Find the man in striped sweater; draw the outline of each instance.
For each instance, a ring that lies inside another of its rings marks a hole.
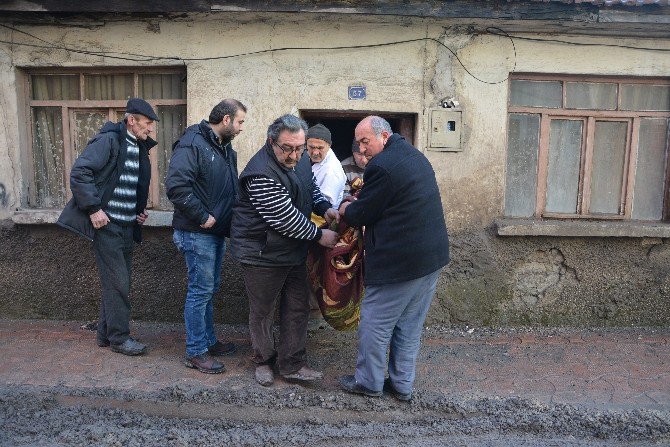
[[[308,367],[305,360],[308,317],[310,309],[306,265],[307,248],[311,240],[327,247],[333,247],[337,241],[337,233],[327,229],[319,229],[309,220],[312,212],[324,217],[328,223],[339,218],[339,214],[323,196],[316,184],[308,157],[302,157],[305,150],[307,125],[303,120],[291,115],[284,115],[273,122],[268,128],[266,144],[253,156],[240,176],[239,198],[234,207],[231,231],[231,252],[234,258],[241,262],[250,308],[249,326],[256,367],[255,378],[261,385],[270,386],[274,381],[273,367],[275,363],[280,374],[286,379],[308,381],[320,379],[323,374]],[[280,302],[280,339],[275,351],[272,330],[275,305],[278,298]]]
[[[99,272],[102,294],[97,331],[97,344],[101,347],[111,346],[111,351],[129,355],[139,355],[146,353],[146,346],[131,337],[129,328],[130,312],[131,257],[133,249],[133,240],[141,242],[140,226],[144,223],[147,217],[146,209],[151,171],[148,151],[157,143],[149,136],[155,130],[154,123],[158,118],[150,105],[141,98],[132,98],[127,103],[126,114],[123,121],[118,123],[107,122],[96,136],[92,138],[73,166],[70,179],[73,197],[67,205],[58,220],[58,224],[92,241]]]

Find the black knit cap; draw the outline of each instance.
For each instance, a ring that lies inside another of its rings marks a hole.
[[[150,119],[156,121],[160,121],[150,104],[144,100],[140,98],[130,98],[127,103],[126,113],[136,114],[140,114],[145,116]]]
[[[308,129],[306,138],[308,139],[313,138],[322,140],[326,142],[330,145],[332,144],[331,132],[322,124],[318,124]]]

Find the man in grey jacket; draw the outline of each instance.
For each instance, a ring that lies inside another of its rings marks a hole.
[[[174,205],[173,223],[175,244],[184,255],[188,271],[188,286],[184,310],[186,333],[186,354],[185,365],[205,373],[220,373],[224,371],[224,364],[212,357],[231,354],[236,349],[233,344],[218,341],[214,331],[212,295],[219,289],[222,262],[225,251],[225,237],[229,237],[233,205],[237,194],[237,156],[230,142],[241,132],[246,115],[246,106],[234,99],[224,99],[212,109],[209,118],[189,127],[175,144],[165,182],[167,195]]]

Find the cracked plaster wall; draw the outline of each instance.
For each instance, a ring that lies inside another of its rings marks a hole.
[[[670,323],[668,255],[665,242],[645,245],[638,239],[589,238],[497,237],[490,230],[493,220],[502,215],[505,178],[507,82],[501,82],[515,66],[513,49],[508,39],[473,34],[471,29],[450,23],[408,18],[350,17],[335,20],[329,15],[240,14],[196,15],[168,20],[154,19],[132,24],[125,20],[100,21],[90,27],[25,27],[29,31],[59,44],[98,50],[205,57],[293,46],[343,46],[427,37],[437,38],[453,49],[471,73],[494,84],[481,83],[472,78],[446,49],[432,43],[416,42],[393,47],[327,51],[294,50],[232,59],[185,62],[188,74],[188,124],[199,122],[220,98],[231,96],[240,99],[250,108],[245,130],[235,141],[241,168],[262,143],[267,126],[278,114],[305,109],[360,110],[417,113],[417,146],[426,153],[436,172],[452,242],[452,263],[441,276],[429,323],[476,324],[617,325]],[[0,45],[2,124],[0,128],[0,184],[5,185],[5,202],[0,193],[0,219],[3,223],[0,251],[1,315],[27,317],[94,318],[97,306],[97,279],[89,245],[50,226],[13,226],[8,219],[22,194],[26,166],[24,140],[19,133],[21,108],[16,67],[61,66],[69,67],[143,65],[135,63],[56,51]],[[670,72],[670,56],[623,50],[616,53],[606,49],[573,47],[516,41],[516,70],[526,72],[663,76]],[[145,319],[180,320],[185,283],[183,260],[173,248],[168,229],[148,229],[146,242],[136,251],[134,279],[134,316]],[[463,112],[463,152],[427,152],[429,110],[443,98],[453,96],[460,101]],[[225,266],[224,293],[218,317],[230,322],[246,322],[246,300],[237,267],[228,260]],[[347,85],[365,84],[369,95],[365,101],[347,100]],[[581,37],[587,41],[644,45],[645,41]],[[2,29],[2,40],[20,39],[18,35]],[[657,40],[654,44],[670,48],[670,42]]]
[[[5,87],[0,89],[0,149],[0,186],[0,220],[9,218],[13,210],[18,204],[21,177],[18,172],[20,168],[18,134],[16,130],[18,126],[17,101],[17,93],[15,89]],[[15,77],[10,54],[0,47],[0,85],[9,86],[15,85]]]

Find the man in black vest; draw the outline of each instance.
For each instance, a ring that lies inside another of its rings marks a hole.
[[[129,332],[130,309],[131,261],[134,240],[139,243],[141,239],[140,227],[147,218],[146,210],[151,172],[148,150],[157,144],[149,135],[154,131],[158,118],[150,105],[141,98],[131,98],[127,103],[125,119],[118,123],[107,122],[95,137],[91,139],[71,170],[70,181],[73,198],[69,201],[58,220],[59,225],[93,241],[93,246],[99,271],[102,293],[97,331],[97,344],[101,347],[111,346],[111,351],[129,355],[138,355],[146,353],[146,346],[130,337]]]
[[[340,207],[341,216],[348,224],[358,227],[365,226],[365,294],[361,306],[361,319],[358,333],[359,348],[355,374],[340,377],[340,385],[349,392],[379,397],[384,389],[400,400],[411,400],[415,374],[415,366],[423,324],[435,290],[440,271],[449,261],[449,246],[440,193],[432,167],[428,159],[401,136],[393,133],[388,122],[381,117],[369,116],[362,120],[355,129],[355,137],[361,152],[370,160],[365,169],[365,183],[356,201],[351,199]]]
[[[256,369],[255,378],[263,386],[270,386],[274,381],[273,366],[275,359],[280,374],[286,379],[309,381],[320,379],[323,374],[308,367],[305,362],[307,327],[310,309],[306,265],[307,248],[311,240],[327,247],[334,247],[338,237],[336,232],[318,228],[309,220],[312,212],[324,217],[328,223],[339,218],[339,214],[323,196],[316,185],[308,157],[302,157],[306,144],[307,123],[293,115],[284,115],[273,122],[268,128],[266,144],[253,156],[240,176],[239,198],[234,208],[231,232],[231,255],[241,263],[250,307],[249,325]],[[272,327],[275,306],[278,296],[280,300],[280,339],[276,350],[273,342]]]

